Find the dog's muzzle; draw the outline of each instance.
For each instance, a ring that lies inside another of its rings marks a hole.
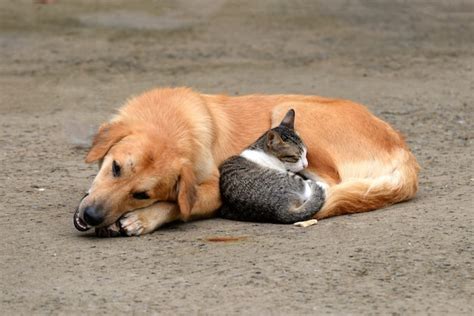
[[[77,207],[73,217],[73,222],[76,229],[80,231],[86,231],[91,228],[84,220],[80,218],[79,213],[79,207]],[[86,195],[85,194],[81,200],[81,201],[86,197],[88,196],[88,192]]]

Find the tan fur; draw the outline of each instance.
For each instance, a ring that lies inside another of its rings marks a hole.
[[[101,127],[86,158],[87,162],[103,160],[103,164],[91,188],[90,193],[81,203],[80,208],[99,203],[106,208],[107,216],[104,225],[111,224],[125,213],[140,208],[153,208],[154,211],[141,211],[142,216],[154,216],[158,212],[160,201],[177,202],[181,211],[179,219],[207,217],[212,216],[220,204],[218,185],[218,166],[224,159],[239,152],[269,128],[281,120],[289,108],[296,110],[296,129],[308,146],[309,169],[330,185],[327,200],[322,210],[315,215],[317,219],[343,214],[367,211],[412,198],[417,190],[418,163],[406,146],[402,137],[386,123],[375,117],[364,107],[353,102],[312,96],[288,95],[253,95],[237,97],[200,94],[186,88],[152,90],[130,100],[110,122]],[[116,179],[111,176],[111,164],[114,159],[123,166],[124,175]],[[130,194],[137,190],[150,192],[151,200],[135,201]]]
[[[185,218],[188,218],[191,214],[192,209],[196,200],[196,186],[197,186],[195,174],[191,165],[187,164],[183,164],[179,178],[178,189],[178,202],[181,212]]]

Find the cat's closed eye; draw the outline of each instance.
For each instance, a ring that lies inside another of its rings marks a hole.
[[[288,162],[297,162],[299,159],[299,157],[292,155],[284,155],[286,156],[282,156],[279,158],[283,161]]]

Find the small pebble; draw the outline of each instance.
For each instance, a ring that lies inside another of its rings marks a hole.
[[[317,224],[318,221],[315,219],[309,219],[311,220],[296,222],[292,225],[299,227],[307,227]]]

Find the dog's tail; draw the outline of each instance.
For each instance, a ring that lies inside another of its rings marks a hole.
[[[419,166],[414,155],[407,150],[401,149],[388,163],[374,162],[342,166],[340,171],[342,180],[340,183],[329,188],[326,201],[322,209],[315,216],[316,219],[320,219],[333,216],[368,211],[410,199],[415,196],[418,188],[418,176]]]

